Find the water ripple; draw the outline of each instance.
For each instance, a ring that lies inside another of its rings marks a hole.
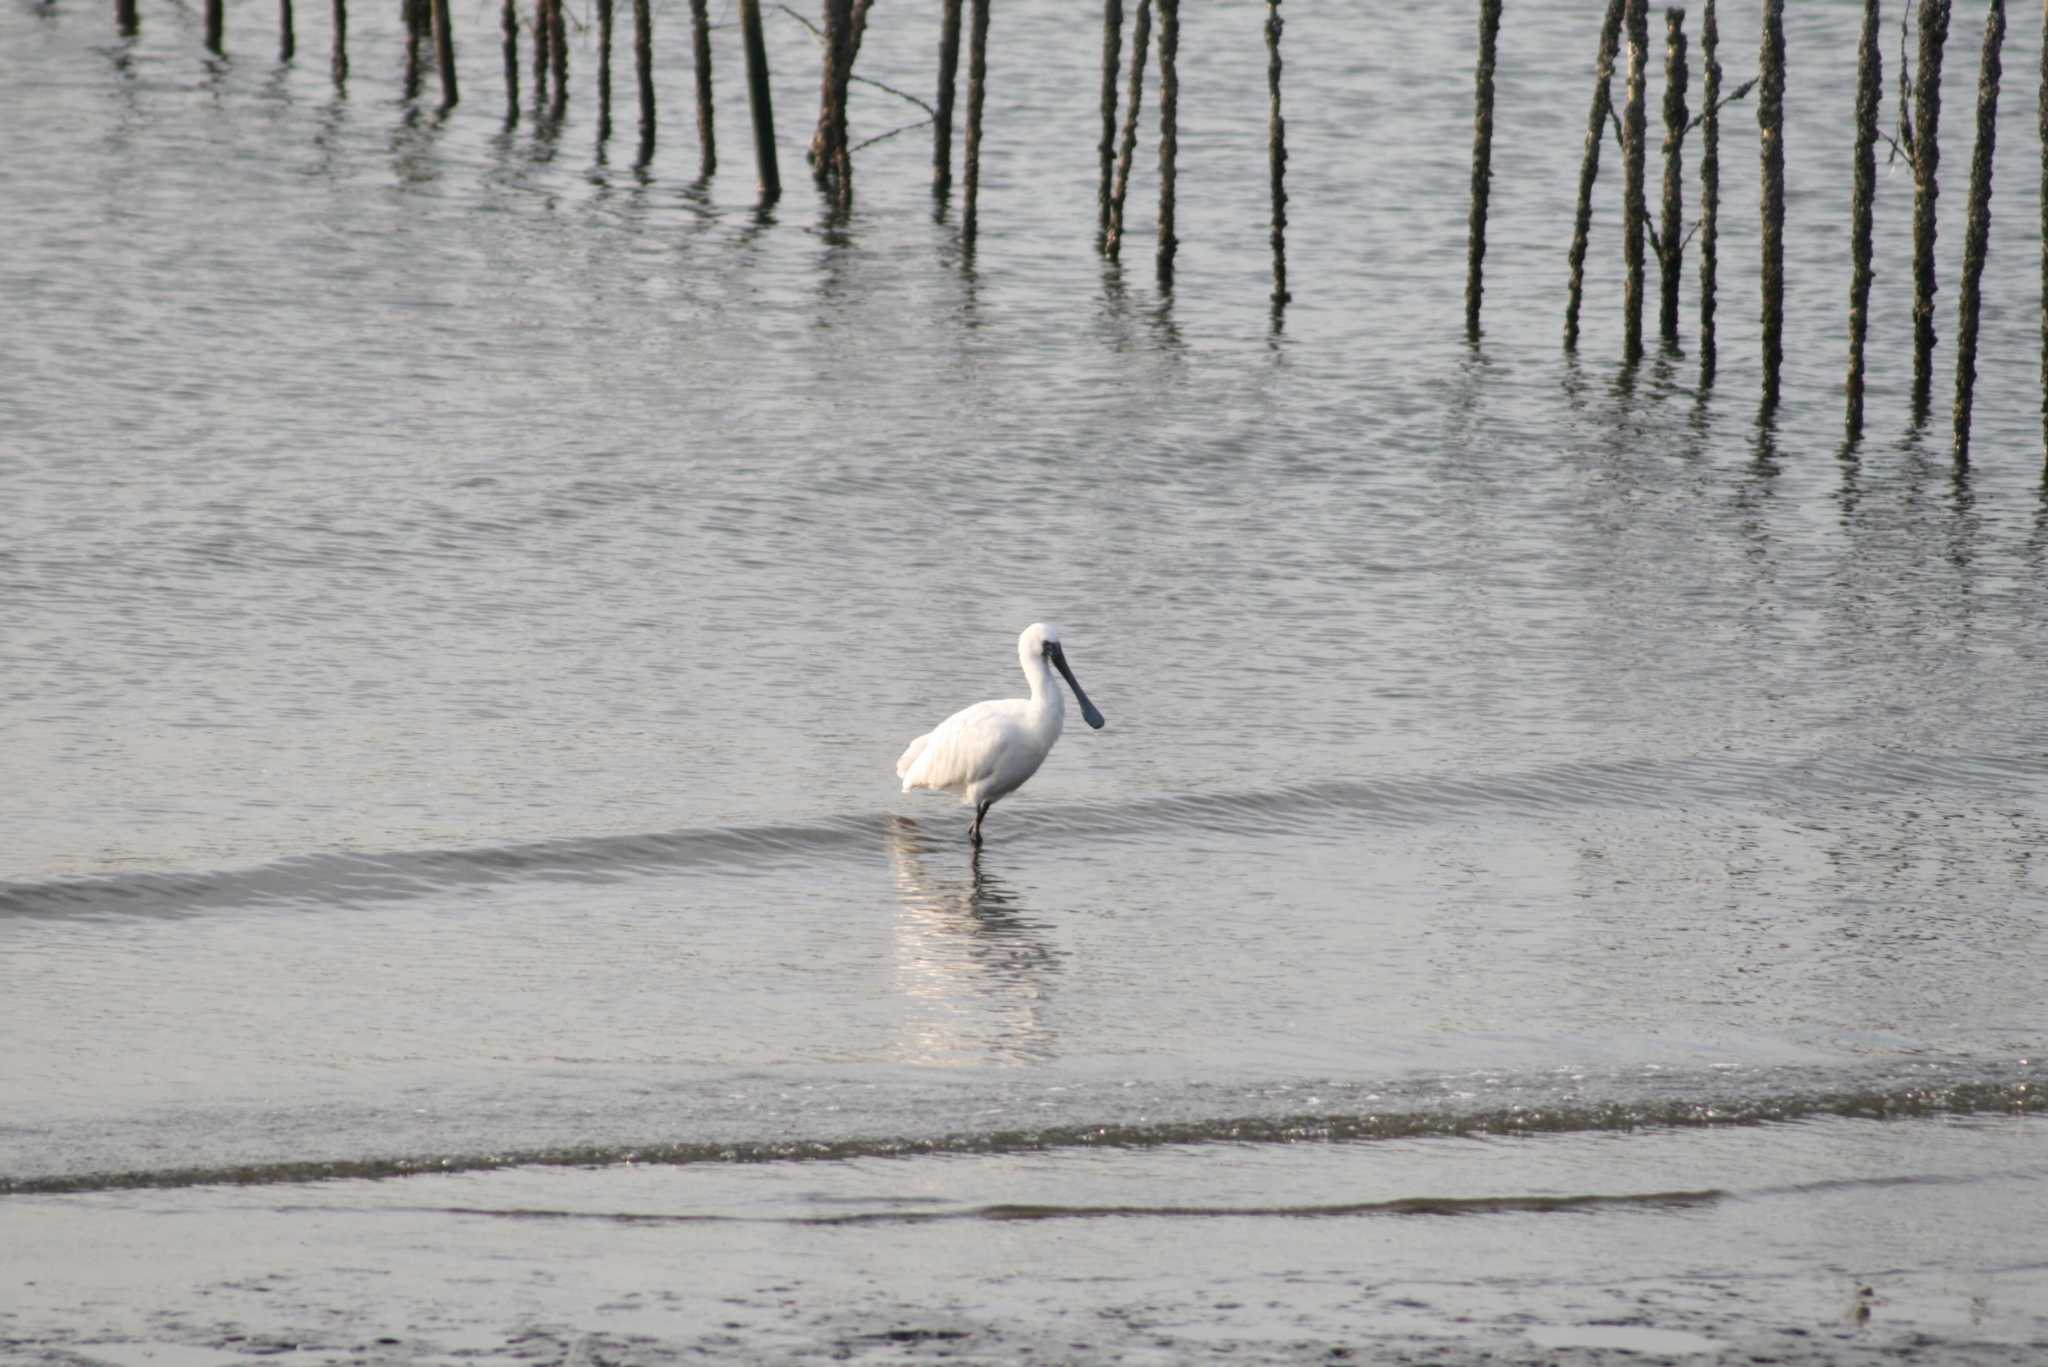
[[[219,1185],[266,1185],[488,1171],[521,1166],[584,1167],[844,1161],[926,1155],[987,1155],[1091,1148],[1136,1148],[1212,1144],[1291,1144],[1638,1131],[1649,1128],[1749,1126],[1830,1118],[1884,1120],[1984,1113],[2032,1116],[2048,1113],[2048,1093],[2035,1084],[2009,1079],[1725,1096],[1703,1089],[1691,1095],[1619,1101],[1474,1108],[1455,1105],[1312,1115],[1234,1116],[1146,1123],[1067,1124],[922,1136],[886,1135],[849,1138],[577,1145],[503,1151],[285,1161],[10,1178],[0,1177],[0,1196]],[[1103,1210],[1103,1214],[1170,1213],[1150,1210]],[[1681,1199],[1713,1200],[1713,1193],[1683,1193]],[[1349,1207],[1307,1213],[1366,1213]],[[1636,1199],[1674,1200],[1667,1194]]]
[[[1793,756],[1742,755],[1568,764],[1500,774],[1331,781],[1269,790],[1158,796],[1120,803],[1082,802],[1005,812],[1004,840],[1145,840],[1163,835],[1318,836],[1334,830],[1402,829],[1460,820],[1538,820],[1584,809],[1653,806],[1668,810],[1794,800],[1842,803],[1878,795],[1938,790],[2037,795],[2048,777],[2039,754],[1939,755],[1876,752]],[[147,873],[0,883],[0,916],[120,914],[171,916],[255,905],[338,906],[412,898],[450,889],[536,881],[602,883],[686,869],[743,868],[871,852],[883,843],[897,818],[864,814],[799,823],[558,839],[486,847],[377,853],[314,853],[242,869],[181,873]]]

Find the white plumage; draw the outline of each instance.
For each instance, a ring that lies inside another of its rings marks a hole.
[[[1089,726],[1100,729],[1105,721],[1086,695],[1067,664],[1056,628],[1039,622],[1027,628],[1018,639],[1018,658],[1030,685],[1030,698],[981,701],[952,715],[932,731],[911,741],[896,764],[904,793],[920,788],[950,793],[977,810],[969,835],[976,845],[981,842],[980,828],[990,806],[1022,785],[1038,770],[1064,729],[1064,694],[1052,674],[1056,668],[1072,689]]]

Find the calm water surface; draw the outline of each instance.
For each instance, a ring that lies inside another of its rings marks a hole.
[[[0,1060],[0,1357],[204,1363],[291,1342],[307,1360],[819,1355],[1253,1356],[1663,1353],[1863,1362],[1934,1345],[1956,1360],[2023,1361],[2048,1349],[2047,1161],[2039,1101],[2048,805],[2048,505],[2041,474],[2035,27],[2011,33],[1971,467],[1907,412],[1909,177],[1882,176],[1868,439],[1839,440],[1855,4],[1801,3],[1792,16],[1786,401],[1758,411],[1754,111],[1725,116],[1719,369],[1704,385],[1694,342],[1621,370],[1615,187],[1604,184],[1580,355],[1559,352],[1564,261],[1597,14],[1558,2],[1512,9],[1503,39],[1484,338],[1462,338],[1471,24],[1433,11],[1287,15],[1291,306],[1271,310],[1260,7],[1193,7],[1183,17],[1179,275],[1169,296],[1151,278],[1152,161],[1141,156],[1123,267],[1093,252],[1096,26],[1035,0],[996,13],[978,244],[932,198],[922,129],[863,149],[854,216],[829,220],[802,172],[817,50],[801,24],[770,15],[788,196],[755,208],[736,29],[716,32],[722,170],[698,180],[684,5],[656,6],[660,142],[636,168],[631,100],[610,146],[595,140],[593,33],[576,34],[568,119],[503,125],[493,9],[456,7],[468,100],[445,120],[401,100],[394,16],[352,14],[350,85],[327,78],[325,11],[300,14],[298,62],[274,63],[270,10],[230,7],[227,61],[205,59],[196,11],[147,7],[131,42],[97,9],[18,3],[0,14],[0,299],[0,967],[7,1039]],[[901,745],[962,704],[1019,691],[1014,635],[1053,620],[1108,728],[1074,730],[970,857],[964,808],[895,792]],[[1941,318],[1951,328],[1980,13],[1965,6],[1949,56]],[[860,65],[892,87],[928,88],[936,16],[878,9]],[[899,98],[857,88],[857,140],[922,117]],[[1730,83],[1751,74],[1756,8],[1721,14]]]

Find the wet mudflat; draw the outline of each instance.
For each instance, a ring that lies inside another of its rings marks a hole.
[[[2048,1266],[2023,1252],[2036,1238],[2029,1200],[2042,1175],[2039,1121],[2002,1118],[1899,1123],[1829,1120],[1751,1130],[1352,1144],[1178,1146],[1154,1150],[785,1164],[542,1170],[299,1186],[21,1198],[9,1205],[18,1240],[4,1271],[31,1284],[0,1333],[27,1362],[221,1361],[256,1353],[291,1361],[424,1361],[973,1360],[1560,1361],[2025,1362],[2041,1351]]]

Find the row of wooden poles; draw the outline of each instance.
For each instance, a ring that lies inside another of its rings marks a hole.
[[[1661,339],[1677,348],[1682,255],[1695,234],[1699,240],[1699,349],[1704,384],[1714,376],[1721,112],[1756,90],[1761,189],[1761,312],[1764,403],[1778,402],[1783,354],[1785,0],[1763,0],[1758,75],[1724,95],[1715,0],[1704,0],[1702,109],[1688,110],[1690,71],[1684,9],[1665,10],[1661,219],[1653,227],[1646,197],[1649,45],[1647,0],[1608,0],[1599,37],[1568,261],[1564,346],[1577,348],[1594,187],[1610,131],[1620,145],[1623,167],[1624,352],[1631,365],[1642,357],[1648,249],[1659,265]],[[1930,403],[1935,340],[1934,263],[1941,69],[1953,0],[1918,0],[1918,59],[1909,82],[1902,73],[1899,137],[1878,130],[1882,91],[1881,0],[1865,0],[1856,89],[1846,425],[1851,442],[1862,432],[1876,143],[1886,137],[1914,172],[1914,422],[1924,423]],[[1178,240],[1175,231],[1179,0],[1136,0],[1126,87],[1123,60],[1124,0],[1104,0],[1098,241],[1112,259],[1121,251],[1155,9],[1158,17],[1159,199],[1155,264],[1162,285],[1171,287]],[[1955,456],[1967,460],[2005,14],[2003,0],[1988,0],[1957,326],[1954,430]],[[942,199],[950,191],[953,112],[965,6],[968,56],[963,237],[975,236],[990,0],[941,0],[937,96],[931,114],[934,190]],[[841,211],[851,205],[854,174],[845,107],[872,0],[822,0],[820,109],[807,155],[815,179]],[[1466,306],[1467,331],[1479,333],[1491,170],[1495,61],[1504,0],[1480,0]],[[1276,311],[1287,303],[1285,127],[1281,112],[1280,0],[1266,0],[1273,300]],[[781,187],[760,0],[738,0],[761,202],[779,199]],[[446,110],[459,100],[449,0],[403,0],[408,97],[416,96],[429,39]],[[569,97],[563,0],[533,0],[533,106],[559,120]],[[706,0],[690,0],[702,174],[717,170],[710,33]],[[642,159],[651,155],[655,128],[650,0],[632,0]],[[609,138],[614,0],[597,0],[599,140]],[[501,0],[507,122],[520,115],[520,19],[515,0]],[[1700,218],[1684,229],[1683,142],[1700,131]],[[2044,41],[2042,96],[2044,300],[2048,300],[2048,41]],[[346,0],[332,0],[334,80],[348,76]],[[222,51],[222,0],[205,0],[206,44]],[[281,57],[294,55],[293,0],[280,0]],[[136,0],[115,0],[122,33],[137,32]],[[1625,88],[1620,111],[1612,106],[1612,78],[1625,56]],[[2048,305],[2044,305],[2043,412],[2048,416]]]
[[[1101,73],[1098,214],[1098,242],[1106,256],[1117,260],[1124,235],[1124,215],[1138,135],[1152,10],[1156,4],[1159,17],[1159,197],[1156,227],[1155,273],[1162,288],[1171,289],[1178,242],[1176,232],[1179,0],[1138,0],[1131,27],[1132,49],[1120,131],[1118,98],[1123,22],[1122,0],[1104,0],[1104,43]],[[1264,35],[1267,49],[1270,230],[1274,286],[1271,295],[1276,323],[1290,296],[1287,289],[1285,241],[1287,195],[1284,186],[1287,158],[1281,98],[1282,73],[1280,0],[1265,0]]]
[[[1658,260],[1661,291],[1659,333],[1666,348],[1678,347],[1681,258],[1695,231],[1699,238],[1699,349],[1704,385],[1714,373],[1719,196],[1719,114],[1756,89],[1761,183],[1761,313],[1764,404],[1777,405],[1783,356],[1785,75],[1784,0],[1763,0],[1758,76],[1724,96],[1715,0],[1704,0],[1702,110],[1695,116],[1688,111],[1689,69],[1684,9],[1666,9],[1661,219],[1653,228],[1645,194],[1649,48],[1646,0],[1609,0],[1600,34],[1578,189],[1564,321],[1564,346],[1577,348],[1593,191],[1611,127],[1623,157],[1624,352],[1629,364],[1642,358],[1647,244]],[[1854,112],[1856,133],[1849,243],[1851,260],[1845,424],[1851,444],[1863,430],[1877,143],[1884,138],[1906,159],[1915,181],[1913,223],[1914,341],[1913,422],[1925,423],[1930,405],[1936,335],[1934,299],[1941,69],[1952,13],[1951,0],[1918,0],[1916,63],[1909,79],[1902,71],[1899,135],[1891,139],[1878,128],[1883,89],[1881,0],[1864,0]],[[1967,462],[1984,265],[1988,246],[1995,128],[2006,20],[2004,0],[1988,0],[1980,66],[1957,328],[1952,447],[1958,462]],[[1493,77],[1502,0],[1481,0],[1466,302],[1467,333],[1479,335],[1493,116]],[[2048,5],[2044,5],[2040,116],[2042,142],[2043,412],[2048,421]],[[1692,230],[1683,229],[1683,143],[1694,129],[1701,131],[1700,215]],[[1626,40],[1624,102],[1618,116],[1612,107],[1611,80]]]
[[[851,204],[853,177],[846,116],[847,93],[872,0],[823,0],[823,23],[817,30],[824,53],[820,115],[807,155],[816,179],[844,207]],[[737,0],[762,205],[779,200],[782,188],[761,0]],[[418,98],[428,44],[439,78],[443,113],[460,101],[454,38],[447,0],[399,0],[405,32],[405,84],[407,99]],[[534,0],[531,18],[533,105],[537,114],[558,121],[566,111],[569,91],[567,29],[562,0]],[[974,233],[990,0],[971,0],[964,164],[965,194],[964,232]],[[937,104],[925,106],[935,126],[935,189],[942,197],[950,192],[952,122],[960,52],[963,0],[943,0],[939,82]],[[717,170],[710,31],[706,0],[690,0],[701,174],[708,177]],[[632,0],[642,163],[652,156],[656,129],[650,0]],[[516,123],[521,113],[520,38],[522,23],[516,0],[502,0],[501,31],[507,123]],[[600,143],[611,136],[611,67],[615,0],[596,0]],[[332,0],[332,79],[343,85],[349,73],[347,0]],[[216,55],[224,54],[223,0],[204,0],[205,45]],[[280,60],[293,60],[297,49],[293,0],[279,0]],[[130,38],[140,30],[136,0],[116,0],[117,29]]]
[[[1158,15],[1159,201],[1155,263],[1161,284],[1170,287],[1178,241],[1175,230],[1178,91],[1179,0],[1137,0],[1131,24],[1131,55],[1119,129],[1119,84],[1122,79],[1123,0],[1104,0],[1098,242],[1112,260],[1120,256],[1155,7]],[[965,6],[968,59],[962,233],[969,242],[975,237],[990,0],[941,0],[937,96],[926,108],[933,127],[934,192],[943,200],[950,193],[952,128]],[[807,154],[815,178],[842,211],[852,203],[853,169],[846,114],[848,91],[873,0],[822,0],[822,22],[816,29],[823,53],[819,118]],[[777,201],[782,190],[760,0],[737,0],[761,203]],[[460,97],[449,0],[400,0],[405,34],[406,98],[418,98],[427,53],[439,75],[442,111],[454,108]],[[531,19],[533,106],[537,113],[559,121],[568,106],[568,55],[563,0],[534,0]],[[1285,304],[1284,124],[1280,104],[1280,0],[1266,0],[1274,306]],[[701,175],[717,170],[710,32],[706,0],[690,0]],[[652,155],[656,127],[650,0],[632,0],[642,164]],[[502,0],[501,29],[507,122],[515,124],[521,114],[521,18],[515,0]],[[611,65],[615,0],[597,0],[598,140],[611,136]],[[338,85],[349,76],[347,0],[330,0],[333,40],[331,71]],[[223,0],[205,0],[205,45],[218,56],[224,52]],[[294,0],[279,0],[280,60],[296,55]],[[125,37],[138,33],[137,0],[116,0],[117,27]]]

